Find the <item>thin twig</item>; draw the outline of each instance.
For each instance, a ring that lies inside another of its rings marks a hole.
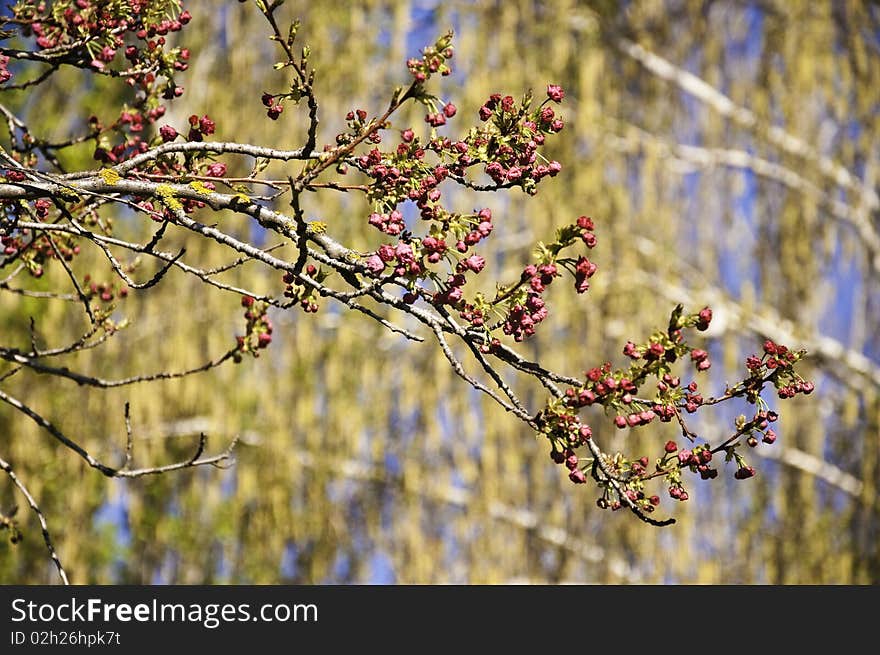
[[[123,462],[121,468],[122,470],[129,469],[132,460],[133,442],[133,435],[130,416],[130,404],[127,400],[124,405],[124,419],[126,434],[126,444]]]
[[[38,373],[47,374],[72,380],[81,385],[99,388],[112,388],[153,381],[183,378],[218,367],[231,358],[238,351],[237,347],[231,349],[218,358],[211,360],[193,368],[180,371],[162,371],[152,374],[138,375],[115,380],[108,380],[98,377],[75,372],[66,367],[60,367],[50,366],[39,361],[39,357],[26,354],[16,349],[0,347],[0,358],[18,364],[29,367]]]
[[[50,556],[64,585],[70,585],[68,577],[52,542],[47,522],[44,515],[36,501],[27,488],[14,472],[11,465],[0,457],[0,467],[8,476],[12,482],[19,490],[25,498],[39,520],[44,541]]]

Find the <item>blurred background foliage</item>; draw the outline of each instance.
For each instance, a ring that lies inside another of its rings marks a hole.
[[[880,8],[869,2],[555,1],[446,2],[391,0],[383,2],[286,2],[278,16],[302,21],[300,40],[311,45],[324,143],[332,142],[349,109],[383,110],[393,88],[408,81],[404,61],[450,27],[455,31],[455,73],[434,88],[460,109],[443,133],[465,130],[490,92],[542,94],[547,82],[564,86],[566,127],[548,150],[565,168],[532,199],[520,193],[454,195],[457,209],[490,206],[497,220],[486,258],[509,278],[527,261],[535,240],[551,238],[556,226],[588,213],[597,222],[599,273],[583,298],[562,284],[549,290],[551,315],[524,351],[571,376],[607,360],[622,363],[621,346],[663,326],[674,303],[715,309],[714,325],[704,338],[715,362],[709,376],[717,391],[743,374],[743,361],[767,337],[810,351],[804,373],[818,385],[815,394],[781,404],[780,440],[747,453],[759,476],[740,483],[726,467],[713,483],[691,478],[691,501],[663,500],[660,509],[680,519],[672,528],[652,529],[627,514],[599,510],[593,488],[572,486],[528,428],[462,383],[430,340],[416,345],[326,301],[317,315],[274,314],[275,340],[262,357],[186,379],[101,391],[26,372],[4,381],[4,389],[58,424],[97,456],[120,462],[125,443],[123,404],[131,402],[136,465],[159,464],[191,454],[203,430],[215,452],[240,435],[237,464],[228,470],[208,468],[126,481],[105,479],[7,405],[0,407],[0,449],[42,505],[70,578],[77,583],[675,583],[870,584],[880,580],[878,483],[880,479],[880,314],[877,179],[880,150]],[[217,138],[289,148],[303,144],[304,113],[289,104],[277,123],[266,119],[259,94],[284,90],[284,77],[270,66],[280,56],[252,4],[189,0],[193,21],[180,37],[193,54],[183,97],[171,105],[166,121],[183,131],[189,113],[208,114],[217,121]],[[130,295],[119,309],[133,324],[102,347],[70,358],[66,365],[107,378],[194,366],[227,350],[244,327],[238,298],[173,271],[160,286]],[[91,112],[109,121],[127,89],[66,72],[39,89],[4,96],[37,134],[61,138],[80,129]],[[3,343],[26,347],[31,316],[42,344],[63,344],[85,327],[78,304],[0,294]],[[5,478],[0,484],[0,509],[18,503],[24,542],[0,544],[0,582],[56,583],[37,522]],[[359,248],[374,243],[363,198],[326,191],[308,199],[306,210],[338,239]],[[591,421],[600,445],[652,456],[677,430],[669,424],[624,434],[598,414]],[[171,239],[206,267],[231,261],[229,253],[180,230]],[[283,284],[256,266],[244,266],[224,278],[280,293]],[[698,425],[706,436],[730,426],[739,408],[719,410]],[[153,225],[117,213],[118,233],[141,239]],[[95,252],[86,252],[79,270],[109,279],[112,272]],[[228,229],[263,238],[238,217],[204,215]],[[535,412],[544,402],[542,389],[516,384]],[[96,167],[85,149],[65,155],[68,166]],[[414,111],[394,126],[423,128],[422,112]],[[247,173],[250,162],[229,158],[232,172]],[[51,271],[33,289],[63,280]]]

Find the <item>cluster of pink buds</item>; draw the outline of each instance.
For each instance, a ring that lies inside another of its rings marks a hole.
[[[421,245],[423,252],[426,256],[427,263],[435,264],[440,261],[447,250],[447,245],[444,239],[431,236],[426,236],[421,241]]]
[[[476,147],[486,148],[492,159],[485,165],[485,172],[497,185],[512,184],[520,186],[529,193],[536,193],[535,184],[545,177],[552,177],[559,173],[561,166],[560,162],[538,163],[537,149],[544,144],[546,134],[556,133],[562,129],[563,123],[548,105],[529,112],[527,98],[519,107],[512,96],[495,93],[490,95],[478,112],[480,120],[484,122],[492,120],[491,125],[497,133],[493,139],[488,139],[484,136],[475,136],[472,143]],[[564,93],[559,87],[559,92],[554,94],[561,99]]]
[[[35,48],[60,61],[96,73],[119,77],[136,90],[131,107],[127,106],[118,119],[105,129],[97,119],[88,121],[92,136],[96,140],[94,158],[98,161],[114,164],[147,149],[148,145],[137,135],[163,115],[166,109],[158,102],[160,98],[171,100],[183,94],[183,88],[175,84],[174,75],[187,69],[190,53],[186,48],[172,47],[166,39],[172,33],[180,32],[191,20],[191,14],[180,7],[180,2],[170,3],[166,10],[157,13],[148,1],[138,0],[126,2],[108,2],[101,0],[71,0],[51,3],[38,0],[22,0],[15,3],[9,3],[13,22],[19,27],[22,37],[34,39]],[[19,56],[3,54],[0,58],[0,85],[11,78],[8,63]],[[121,140],[112,138],[114,132]]]
[[[413,246],[409,243],[401,241],[394,246],[385,243],[379,247],[376,252],[365,260],[365,265],[370,273],[377,276],[382,273],[387,266],[393,266],[394,275],[401,276],[418,276],[424,271],[423,265],[417,259]]]
[[[282,280],[286,286],[283,296],[294,299],[306,313],[316,313],[319,308],[317,300],[317,293],[313,288],[296,283],[296,277],[293,272],[288,272],[283,275]],[[305,266],[305,273],[311,278],[320,283],[328,276],[311,264]]]
[[[575,266],[575,289],[577,293],[585,293],[589,288],[589,279],[597,271],[597,266],[585,257],[580,255]]]
[[[544,292],[545,290],[559,274],[557,267],[551,263],[546,264],[534,265],[526,266],[521,276],[522,280],[528,282],[528,284],[534,292],[539,294]]]
[[[677,459],[680,467],[689,467],[691,471],[699,473],[703,480],[714,479],[718,474],[717,469],[711,468],[708,463],[712,461],[713,453],[709,448],[704,446],[696,448],[692,451],[688,449],[684,449],[678,452]]]
[[[463,253],[467,252],[468,248],[477,244],[482,240],[486,239],[491,233],[493,229],[491,209],[483,208],[476,214],[475,219],[478,223],[475,227],[465,234],[463,238],[457,241],[455,246],[457,251]]]
[[[267,108],[267,115],[270,119],[275,120],[278,118],[283,111],[283,105],[280,101],[276,100],[276,96],[267,92],[262,94],[261,99],[262,104]]]
[[[406,65],[416,83],[422,83],[428,80],[430,76],[436,73],[446,76],[452,72],[448,62],[453,56],[452,39],[453,35],[451,31],[443,35],[431,46],[424,48],[420,59],[414,58],[407,60]]]
[[[679,484],[674,484],[670,486],[668,491],[671,498],[678,500],[683,502],[689,500],[689,495],[685,489]]]
[[[457,109],[455,105],[451,103],[446,103],[439,112],[428,113],[425,117],[425,122],[434,127],[438,127],[446,124],[447,119],[454,117],[457,112]]]
[[[631,404],[633,395],[638,389],[629,378],[611,375],[611,362],[607,362],[601,367],[594,367],[585,372],[585,383],[581,389],[570,388],[566,390],[566,403],[573,407],[579,407],[588,406],[598,402],[602,403],[606,402],[613,396],[620,399],[624,404]],[[619,428],[625,427],[631,423],[625,416],[618,416],[615,421]],[[639,424],[639,420],[633,419],[633,426]],[[654,417],[650,417],[646,422],[650,421]]]
[[[267,303],[256,300],[251,296],[241,296],[241,306],[245,308],[244,317],[246,321],[245,335],[236,337],[236,350],[233,355],[233,359],[237,363],[241,362],[243,353],[249,353],[254,357],[259,357],[259,351],[267,347],[272,340],[273,325],[266,313],[268,308]]]
[[[768,339],[763,344],[763,356],[752,355],[746,358],[746,366],[750,373],[750,381],[756,386],[762,384],[765,376],[772,380],[777,390],[778,396],[783,399],[794,397],[797,393],[811,394],[815,387],[813,383],[802,378],[794,371],[794,366],[804,355],[803,351],[797,352],[791,350],[785,346]]]
[[[529,292],[524,304],[516,304],[511,307],[502,327],[504,333],[513,336],[514,340],[518,342],[524,341],[527,337],[534,335],[536,326],[547,317],[548,311],[540,294],[535,292]]]
[[[550,454],[551,459],[557,464],[564,465],[569,471],[569,479],[576,484],[586,483],[586,475],[580,465],[580,459],[574,450],[584,445],[592,438],[592,430],[589,425],[581,423],[576,416],[569,414],[559,416],[557,421],[552,425],[552,429],[548,437],[551,441],[552,447]]]
[[[3,229],[0,238],[0,253],[6,260],[2,262],[5,266],[13,258],[18,259],[24,264],[27,270],[33,277],[38,278],[42,277],[45,271],[44,266],[51,260],[60,258],[67,262],[72,261],[80,252],[80,247],[72,235],[57,235],[50,241],[46,235],[34,236],[30,230],[22,230],[17,233],[9,233],[14,231],[0,224]],[[37,211],[38,216],[45,217],[48,213],[49,202],[45,200],[37,200],[35,204],[39,205]]]
[[[617,415],[614,420],[615,426],[621,429],[628,427],[632,428],[635,427],[647,425],[658,416],[653,410],[641,410],[643,411],[633,412],[626,415]]]
[[[694,413],[703,403],[703,397],[698,391],[698,385],[695,381],[691,381],[687,386],[687,391],[684,396],[685,408],[688,413]]]
[[[546,132],[552,133],[556,133],[562,130],[564,125],[563,121],[557,117],[552,107],[547,106],[543,107],[538,115],[538,124],[539,128]]]
[[[703,371],[709,369],[711,365],[708,354],[705,350],[699,349],[693,349],[690,354],[692,360],[695,364],[698,371]]]
[[[87,298],[91,299],[94,298],[106,303],[110,303],[116,298],[121,300],[127,298],[129,291],[126,285],[118,285],[113,282],[95,282],[88,273],[83,278],[84,286],[84,292]]]
[[[405,228],[405,224],[402,213],[398,210],[394,210],[388,214],[372,213],[369,218],[369,224],[382,232],[393,236],[398,235],[403,232]]]
[[[196,115],[191,115],[188,120],[190,127],[188,138],[189,141],[202,141],[204,136],[208,136],[214,133],[216,128],[215,122],[206,115],[200,118]]]

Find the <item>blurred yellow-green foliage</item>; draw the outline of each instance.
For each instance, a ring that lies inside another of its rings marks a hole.
[[[3,382],[4,389],[59,425],[98,457],[120,462],[125,444],[124,402],[131,403],[135,465],[160,464],[189,456],[203,430],[214,452],[241,436],[234,468],[192,470],[128,481],[106,479],[8,405],[0,406],[0,455],[13,463],[48,517],[60,558],[76,583],[755,583],[814,584],[875,583],[880,577],[878,480],[880,357],[877,249],[866,236],[880,231],[876,194],[880,149],[880,9],[872,3],[653,1],[370,2],[285,2],[278,16],[303,21],[299,39],[311,46],[324,143],[330,142],[351,108],[380,112],[395,85],[407,83],[405,60],[450,27],[455,29],[455,75],[437,82],[440,95],[460,108],[447,133],[467,124],[488,95],[563,85],[565,129],[548,147],[564,169],[533,198],[518,193],[456,195],[458,209],[490,206],[497,220],[490,261],[511,276],[556,226],[587,213],[597,222],[599,272],[583,298],[560,286],[549,291],[551,314],[525,352],[572,376],[607,360],[621,362],[620,347],[663,325],[675,303],[715,309],[715,324],[705,339],[715,361],[710,378],[718,391],[739,376],[743,361],[768,336],[811,350],[805,373],[818,385],[815,394],[780,404],[780,440],[749,454],[759,476],[739,483],[728,468],[711,484],[694,480],[687,504],[664,498],[661,508],[679,518],[674,527],[652,529],[625,513],[598,510],[594,489],[570,484],[529,429],[458,379],[431,340],[417,345],[325,299],[318,314],[273,314],[276,338],[262,357],[188,378],[101,391],[25,371]],[[186,1],[194,19],[180,37],[193,53],[182,98],[172,103],[165,121],[182,129],[189,114],[208,114],[217,121],[217,138],[289,148],[302,146],[305,113],[289,105],[277,123],[266,119],[259,94],[284,89],[265,22],[248,2]],[[65,361],[66,366],[108,378],[191,367],[224,353],[243,326],[238,299],[173,270],[159,286],[132,294],[119,308],[132,324],[105,345]],[[91,113],[109,117],[125,89],[68,72],[31,91],[0,94],[0,102],[20,112],[35,133],[62,138]],[[27,346],[32,316],[40,344],[64,344],[86,326],[76,303],[38,300],[0,291],[3,344]],[[7,479],[0,481],[0,512],[16,502],[25,541],[0,543],[0,583],[56,583],[57,577],[40,536],[39,523]],[[321,193],[307,199],[307,216],[325,222],[336,239],[357,247],[369,244],[364,200],[351,194]],[[590,417],[598,443],[653,455],[677,430],[667,424],[624,436],[599,414]],[[180,231],[170,241],[206,267],[229,262],[230,253]],[[249,264],[223,278],[278,293],[280,280]],[[141,239],[152,226],[117,216],[118,233]],[[517,387],[535,412],[544,402],[541,388]],[[700,426],[710,433],[733,423],[725,411]],[[65,161],[71,167],[96,167],[85,148]],[[247,235],[240,216],[207,216]],[[32,288],[64,283],[58,269]],[[90,252],[94,269],[112,275],[99,253]],[[841,185],[835,166],[853,175],[854,186]],[[229,158],[232,172],[247,173],[248,162]]]

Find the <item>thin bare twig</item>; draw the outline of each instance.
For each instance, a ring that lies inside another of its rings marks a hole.
[[[179,371],[162,371],[150,374],[131,376],[123,379],[109,380],[75,372],[66,367],[60,367],[50,366],[39,361],[40,357],[27,354],[13,348],[0,347],[0,358],[21,365],[26,366],[39,373],[47,374],[72,380],[81,385],[106,389],[159,380],[178,379],[210,370],[219,366],[231,358],[238,351],[237,347],[231,349],[218,358],[210,360],[196,367]]]
[[[130,414],[130,404],[127,400],[124,405],[124,418],[126,434],[126,444],[123,462],[120,469],[124,470],[129,468],[132,460],[133,442],[133,435]]]
[[[195,456],[183,461],[166,465],[136,469],[117,469],[104,464],[96,459],[77,443],[68,437],[57,427],[38,413],[23,403],[0,390],[0,399],[26,415],[57,440],[80,456],[93,468],[97,469],[107,477],[116,478],[135,478],[147,475],[154,475],[182,469],[208,465],[218,466],[232,459],[232,452],[238,441],[237,436],[226,449],[217,455],[206,457],[201,457],[205,444],[206,436],[202,434]]]
[[[70,584],[67,574],[53,545],[47,522],[44,515],[36,501],[25,485],[15,473],[9,463],[0,457],[0,468],[5,472],[12,482],[19,490],[25,498],[39,520],[44,541],[50,556],[64,585]]]

